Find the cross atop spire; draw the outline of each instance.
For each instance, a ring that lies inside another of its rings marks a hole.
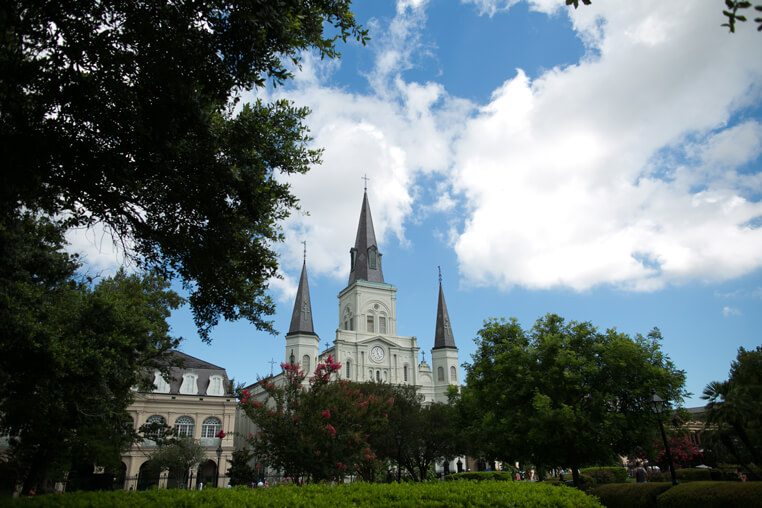
[[[367,183],[369,179],[367,176],[367,174],[364,174],[364,176],[360,178],[364,180],[364,191],[367,192]]]
[[[307,245],[307,241],[305,240],[301,242],[303,245],[303,262],[306,263]]]
[[[441,268],[438,264],[437,269],[438,267],[438,278],[440,286],[441,286],[442,281],[442,277]]]

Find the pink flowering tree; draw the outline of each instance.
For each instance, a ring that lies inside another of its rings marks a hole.
[[[383,430],[388,418],[389,409],[394,402],[393,398],[378,395],[375,383],[359,384],[336,379],[342,365],[329,355],[323,362],[318,363],[306,389],[304,382],[306,376],[298,364],[282,363],[284,375],[281,383],[277,384],[268,379],[260,381],[265,395],[256,398],[247,390],[239,390],[239,404],[259,429],[249,440],[260,462],[280,470],[296,481],[337,481],[349,474],[362,474],[378,466],[378,458],[370,443],[370,438]]]

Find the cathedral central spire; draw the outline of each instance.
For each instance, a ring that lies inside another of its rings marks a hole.
[[[363,280],[371,282],[384,282],[381,261],[382,255],[378,250],[368,198],[366,189],[364,193],[361,211],[357,231],[355,245],[350,251],[351,260],[349,280],[348,284],[350,285],[359,280]]]

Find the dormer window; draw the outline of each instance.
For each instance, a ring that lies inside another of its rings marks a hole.
[[[164,379],[162,375],[159,371],[155,371],[154,375],[154,379],[153,383],[154,387],[153,393],[170,393],[170,386],[168,382]]]
[[[211,375],[209,381],[209,385],[206,394],[212,396],[220,396],[224,395],[223,377],[218,375]]]
[[[183,394],[194,395],[198,394],[198,390],[197,383],[198,375],[191,373],[187,373],[183,375],[183,379],[182,384],[180,388],[180,393]]]

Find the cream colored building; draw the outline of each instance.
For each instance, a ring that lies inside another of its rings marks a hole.
[[[188,485],[174,485],[173,475],[165,471],[159,474],[151,474],[146,464],[156,444],[148,438],[136,444],[122,456],[124,477],[124,489],[129,490],[142,490],[157,487],[199,488],[197,484],[214,485],[218,470],[220,475],[219,486],[227,486],[226,472],[232,457],[236,418],[236,400],[231,391],[230,381],[224,368],[209,363],[180,352],[172,353],[183,362],[183,368],[172,368],[169,382],[165,381],[158,372],[154,373],[154,390],[150,392],[136,392],[134,402],[127,408],[136,428],[153,421],[162,421],[177,431],[178,435],[192,437],[205,448],[206,460],[190,473]],[[221,429],[226,436],[222,439],[217,437]]]

